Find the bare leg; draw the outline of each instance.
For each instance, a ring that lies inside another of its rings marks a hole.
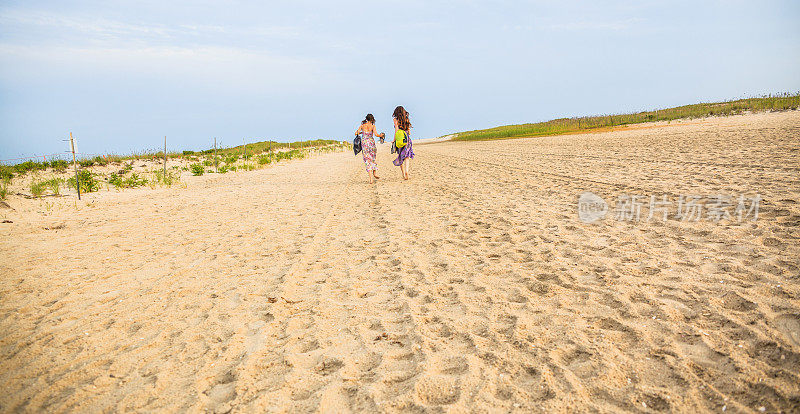
[[[369,171],[367,171],[369,178],[369,182],[371,185],[374,181],[373,178],[373,174],[372,171],[367,170]]]
[[[376,181],[377,180],[380,178],[377,176],[377,170],[372,170],[372,175]]]
[[[405,168],[405,178],[407,179],[411,178],[409,177],[410,173],[411,160],[410,158],[406,158],[408,159],[404,160]]]
[[[401,175],[405,180],[406,175],[405,170],[405,163],[401,163],[400,167]]]

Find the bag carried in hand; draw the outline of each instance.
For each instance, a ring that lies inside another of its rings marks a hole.
[[[354,155],[356,155],[360,152],[362,151],[361,135],[357,135],[353,141],[353,145]]]
[[[395,146],[398,148],[402,148],[406,145],[408,141],[408,137],[406,132],[402,130],[398,129],[395,134]]]

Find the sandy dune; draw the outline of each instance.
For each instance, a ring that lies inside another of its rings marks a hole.
[[[12,211],[1,210],[0,247],[0,411],[250,411],[287,412],[558,411],[798,412],[800,401],[800,112],[729,117],[648,129],[502,141],[418,145],[410,182],[401,182],[386,147],[379,148],[380,182],[369,186],[361,159],[345,153],[323,155],[258,171],[185,178],[188,187],[93,193],[77,204],[71,196],[45,202],[11,198]],[[759,194],[763,197],[757,222],[615,221],[611,216],[590,225],[577,219],[577,199],[586,190],[612,202],[618,195]]]

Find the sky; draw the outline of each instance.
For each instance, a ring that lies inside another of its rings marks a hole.
[[[216,136],[223,147],[268,139],[280,141],[321,138],[347,140],[368,112],[375,115],[379,132],[392,129],[391,112],[401,104],[411,113],[412,138],[436,137],[453,132],[572,116],[627,112],[774,93],[800,91],[800,1],[434,1],[205,1],[1,1],[0,6],[0,160],[66,151],[70,131],[77,139],[79,152],[128,154],[160,148],[166,135],[170,151],[208,149]]]

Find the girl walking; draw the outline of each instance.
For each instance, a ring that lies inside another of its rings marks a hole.
[[[414,158],[414,153],[412,147],[412,141],[409,134],[411,126],[409,114],[402,106],[397,106],[393,113],[395,132],[395,146],[397,147],[398,157],[393,162],[394,165],[400,167],[402,176],[404,180],[409,180],[410,164],[410,160]]]
[[[376,157],[377,149],[374,137],[376,135],[380,137],[386,134],[375,134],[375,117],[371,114],[367,114],[365,119],[356,131],[356,135],[361,134],[362,155],[369,178],[370,185],[371,184],[380,177],[377,176],[377,170]]]

